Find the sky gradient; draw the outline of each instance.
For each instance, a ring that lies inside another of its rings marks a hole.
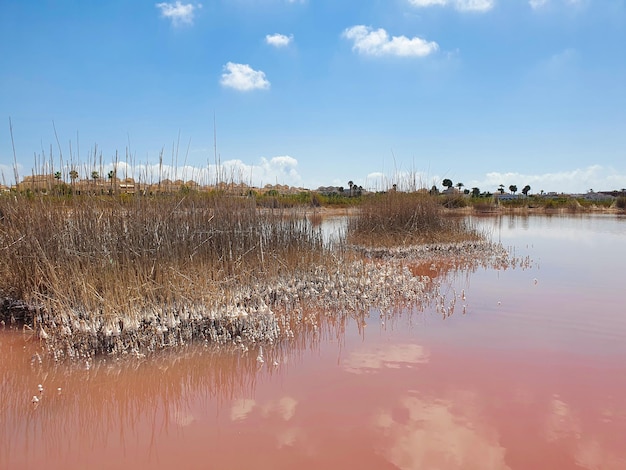
[[[347,187],[349,180],[368,189],[385,189],[392,185],[440,186],[443,178],[494,193],[500,185],[531,186],[531,191],[583,192],[626,188],[626,0],[217,0],[198,3],[113,0],[104,2],[24,0],[0,2],[0,169],[6,185],[14,181],[10,119],[20,179],[47,161],[65,172],[72,161],[86,177],[95,160],[107,172],[117,154],[122,170],[147,179],[157,178],[160,155],[163,162],[162,178],[212,180],[219,161],[223,176],[258,186],[277,183],[310,188],[333,185]]]

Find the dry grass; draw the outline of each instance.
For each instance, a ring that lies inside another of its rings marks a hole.
[[[386,193],[376,194],[363,199],[360,210],[356,216],[350,219],[348,226],[347,241],[354,245],[370,247],[374,246],[389,247],[434,243],[452,243],[480,239],[480,235],[468,225],[463,218],[446,215],[437,198],[426,193],[416,192],[409,193],[392,191]]]
[[[127,354],[138,355],[199,340],[219,344],[245,344],[293,339],[295,330],[318,325],[317,314],[359,314],[373,307],[391,309],[400,304],[410,305],[428,296],[429,284],[406,269],[406,256],[422,258],[445,253],[456,257],[453,244],[482,238],[459,217],[448,217],[436,199],[424,194],[392,192],[363,199],[361,208],[349,220],[346,243],[326,244],[316,220],[311,223],[301,210],[258,208],[254,199],[194,191],[184,194],[165,194],[148,197],[124,195],[70,197],[14,194],[0,197],[0,312],[8,319],[19,316],[38,335],[54,358],[82,358],[100,354]],[[387,252],[383,257],[396,256],[403,261],[370,262],[371,253],[348,249],[351,245],[409,247],[426,243],[441,243],[440,250]],[[471,249],[482,256],[485,246],[461,246],[462,252]]]
[[[19,300],[34,308],[33,319],[35,330],[44,337],[60,331],[64,340],[54,347],[74,352],[77,343],[84,343],[84,351],[109,352],[116,348],[137,350],[126,341],[121,345],[116,339],[124,334],[137,333],[149,327],[161,333],[174,329],[184,320],[195,321],[201,331],[192,331],[186,336],[218,336],[225,333],[234,334],[242,330],[241,322],[224,332],[223,316],[215,313],[225,306],[246,303],[245,308],[267,309],[262,298],[245,298],[246,288],[266,284],[287,274],[297,277],[297,273],[324,262],[324,248],[321,235],[303,218],[280,211],[257,211],[253,201],[225,196],[189,195],[167,195],[155,198],[134,197],[129,200],[112,197],[77,197],[65,199],[49,197],[0,197],[0,296]]]

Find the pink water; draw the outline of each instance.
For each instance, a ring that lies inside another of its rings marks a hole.
[[[258,350],[217,352],[201,346],[174,351],[153,358],[60,365],[30,361],[38,345],[20,332],[0,331],[0,469],[246,468],[482,469],[626,469],[626,310],[624,306],[623,271],[626,258],[626,219],[584,216],[485,219],[480,221],[519,257],[531,259],[531,266],[504,270],[485,269],[436,277],[448,299],[457,298],[455,313],[445,319],[433,309],[398,314],[381,322],[378,311],[372,311],[365,327],[352,320],[330,323],[279,348],[264,348],[264,365],[256,363]],[[39,404],[30,403],[34,395],[40,397]]]

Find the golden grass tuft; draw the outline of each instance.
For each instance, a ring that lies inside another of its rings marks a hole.
[[[33,329],[55,359],[90,357],[97,354],[138,355],[199,340],[219,344],[271,342],[294,337],[294,330],[318,323],[312,312],[366,312],[373,307],[392,309],[396,303],[411,305],[427,294],[428,283],[410,273],[403,261],[368,262],[367,258],[416,257],[420,259],[471,252],[481,256],[488,247],[479,243],[452,245],[482,238],[459,217],[449,217],[434,197],[425,194],[393,192],[363,198],[361,208],[348,218],[347,238],[326,243],[315,213],[310,221],[302,211],[280,208],[258,208],[254,198],[194,191],[147,196],[135,195],[64,196],[11,194],[0,198],[0,313],[7,319],[16,318]],[[378,254],[362,247],[409,247]],[[415,245],[439,243],[437,249],[415,250]]]
[[[424,192],[403,192],[391,191],[386,193],[379,193],[363,198],[359,211],[355,217],[350,218],[348,225],[347,239],[350,244],[371,247],[376,246],[387,247],[436,243],[450,243],[481,239],[477,232],[467,225],[466,221],[460,217],[446,215],[437,197]]]
[[[210,336],[211,327],[220,332],[230,324],[233,333],[242,326],[233,320],[221,322],[222,317],[214,312],[227,305],[236,305],[245,287],[263,285],[284,275],[296,276],[299,271],[324,262],[324,248],[321,234],[302,217],[279,210],[259,211],[251,199],[197,193],[185,195],[175,194],[150,197],[117,198],[113,196],[60,198],[47,196],[31,197],[18,196],[0,197],[0,297],[19,300],[29,307],[33,317],[33,328],[42,336],[61,331],[69,351],[79,342],[85,351],[107,352],[126,347],[114,339],[123,335],[153,329],[161,333],[171,330],[183,321],[212,319],[204,327],[204,336]],[[248,300],[249,308],[262,306],[262,300]],[[62,340],[56,347],[64,348]]]

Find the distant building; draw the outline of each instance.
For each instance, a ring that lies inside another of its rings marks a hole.
[[[607,194],[603,192],[595,192],[591,191],[581,196],[584,199],[590,201],[594,201],[598,202],[605,201],[611,201],[615,199],[615,197],[610,194]]]
[[[37,191],[43,191],[41,192],[50,191],[55,185],[59,184],[59,181],[55,179],[54,174],[32,174],[34,175],[25,176],[21,182],[17,186],[17,190],[22,191],[30,190],[34,192]]]
[[[513,200],[524,199],[528,197],[523,194],[503,193],[497,193],[493,196],[499,201],[509,201]]]
[[[120,193],[129,194],[134,194],[135,192],[135,182],[133,178],[125,178],[125,179],[118,181],[116,181],[118,189],[119,189]]]

